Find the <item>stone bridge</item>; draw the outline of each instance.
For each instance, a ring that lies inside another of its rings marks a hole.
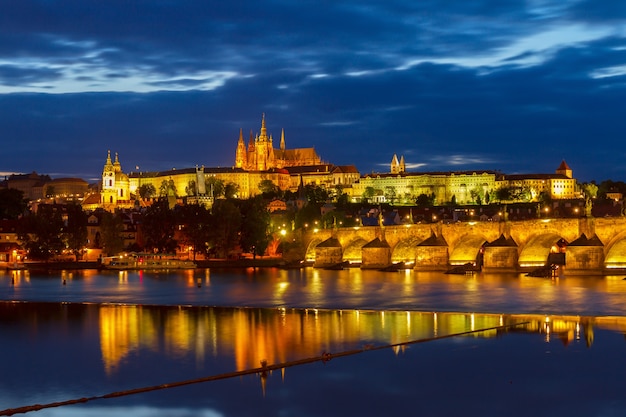
[[[303,234],[304,242],[307,248],[306,259],[314,262],[315,267],[329,267],[348,262],[366,268],[383,268],[402,263],[419,270],[446,270],[459,265],[474,265],[486,271],[527,271],[553,264],[558,265],[569,273],[592,274],[622,273],[626,271],[626,217],[621,217],[607,218],[544,219],[494,222],[461,222],[362,227],[328,229]]]

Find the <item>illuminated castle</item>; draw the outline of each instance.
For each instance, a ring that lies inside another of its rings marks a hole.
[[[260,133],[253,137],[251,132],[249,141],[246,148],[243,136],[243,131],[240,129],[239,139],[236,151],[235,162],[235,167],[250,171],[264,171],[276,168],[281,168],[299,166],[312,166],[322,164],[321,159],[317,154],[314,148],[306,148],[286,149],[284,129],[281,132],[281,136],[280,143],[278,148],[274,148],[272,135],[268,136],[266,126],[265,115],[263,115]]]

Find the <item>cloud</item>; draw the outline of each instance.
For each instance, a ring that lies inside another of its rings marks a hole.
[[[11,145],[0,150],[3,170],[81,173],[97,179],[108,149],[119,151],[123,166],[157,170],[175,167],[232,165],[239,129],[258,131],[262,112],[267,114],[268,128],[276,138],[284,127],[288,147],[315,147],[324,160],[339,164],[355,164],[363,173],[388,164],[393,154],[405,154],[407,164],[418,169],[499,169],[503,171],[549,171],[564,158],[581,175],[623,175],[624,169],[617,159],[626,123],[622,115],[626,56],[626,8],[606,2],[532,0],[524,3],[483,0],[468,2],[419,1],[345,1],[325,4],[272,0],[263,4],[251,2],[138,2],[130,6],[123,0],[110,0],[106,5],[70,0],[60,9],[54,3],[24,0],[0,14],[0,115],[0,136]],[[33,155],[32,149],[40,149],[45,155]]]

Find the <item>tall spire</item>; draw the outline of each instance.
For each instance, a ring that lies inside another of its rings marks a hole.
[[[108,150],[107,155],[106,165],[112,165],[111,156],[111,152],[112,151]]]
[[[116,151],[115,155],[115,159],[114,163],[115,171],[121,171],[121,165],[119,161],[118,154]]]
[[[399,170],[399,164],[398,159],[396,154],[394,153],[393,157],[391,162],[390,171],[392,174],[397,174]]]
[[[247,164],[247,156],[245,143],[244,141],[242,129],[240,129],[240,132],[236,151],[235,164],[236,168],[244,168]]]
[[[281,131],[280,149],[282,151],[284,151],[286,146],[285,145],[285,140],[284,127]]]
[[[263,113],[262,118],[262,123],[260,137],[263,139],[265,139],[267,135],[267,132],[265,118],[265,113]]]

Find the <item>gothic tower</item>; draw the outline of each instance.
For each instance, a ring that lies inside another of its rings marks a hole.
[[[247,168],[247,155],[246,146],[243,137],[242,128],[240,131],[236,154],[235,166],[238,168]]]
[[[396,154],[394,153],[391,163],[390,167],[390,171],[392,174],[396,174],[399,173],[399,164],[398,159]]]
[[[263,114],[261,130],[259,137],[255,144],[256,154],[256,165],[255,169],[260,171],[264,171],[268,169],[268,164],[269,148],[271,147],[271,143],[267,135],[267,131],[265,121],[265,115]]]

